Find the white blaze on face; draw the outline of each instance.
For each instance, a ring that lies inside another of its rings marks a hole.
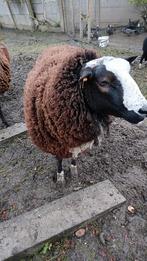
[[[123,90],[123,103],[125,107],[129,110],[134,110],[132,111],[138,112],[144,105],[147,106],[147,102],[145,98],[142,94],[137,84],[131,76],[130,73],[130,66],[129,62],[121,58],[110,57],[104,56],[104,57],[97,59],[91,61],[86,64],[86,67],[90,67],[93,68],[96,66],[101,64],[105,66],[107,70],[112,72],[117,78],[120,82],[122,86]]]

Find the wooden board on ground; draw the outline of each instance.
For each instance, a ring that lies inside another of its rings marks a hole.
[[[24,123],[18,123],[14,124],[14,125],[4,129],[0,130],[0,144],[6,141],[8,141],[8,140],[16,137],[27,132],[27,129]]]
[[[72,231],[76,227],[86,222],[89,222],[95,219],[101,215],[119,206],[126,201],[125,199],[108,179],[104,181],[96,184],[79,191],[71,193],[71,194],[57,200],[51,202],[29,212],[25,213],[10,220],[0,223],[0,261],[1,261],[14,256],[30,248],[56,236],[68,231]]]

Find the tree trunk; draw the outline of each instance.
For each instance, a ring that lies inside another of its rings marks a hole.
[[[93,9],[92,11],[93,7],[93,0],[88,0],[88,42],[90,42],[91,36],[91,27],[92,13]]]
[[[83,37],[83,23],[82,10],[82,5],[81,0],[80,1],[80,39],[84,38]]]
[[[71,22],[71,33],[74,37],[75,33],[75,30],[74,17],[73,2],[73,0],[69,0],[70,12],[71,18],[70,16]]]

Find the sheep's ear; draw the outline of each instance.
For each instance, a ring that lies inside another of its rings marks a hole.
[[[123,58],[126,60],[131,64],[132,64],[132,62],[139,56],[130,56],[132,57]]]
[[[93,73],[92,68],[88,67],[87,67],[83,69],[82,68],[79,81],[81,82],[85,82],[89,80],[90,79],[92,79],[93,75]]]

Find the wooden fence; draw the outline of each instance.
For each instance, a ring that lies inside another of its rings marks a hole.
[[[80,22],[80,13],[87,16],[88,6],[88,0],[0,0],[0,23],[3,27],[34,30],[34,29],[47,30],[59,31],[68,32],[74,32],[75,30],[79,30]],[[129,18],[136,19],[139,15],[133,6],[129,4],[128,0],[93,0],[92,17],[92,24],[94,25],[99,24],[100,26],[104,26],[110,23],[115,25],[126,24]]]

